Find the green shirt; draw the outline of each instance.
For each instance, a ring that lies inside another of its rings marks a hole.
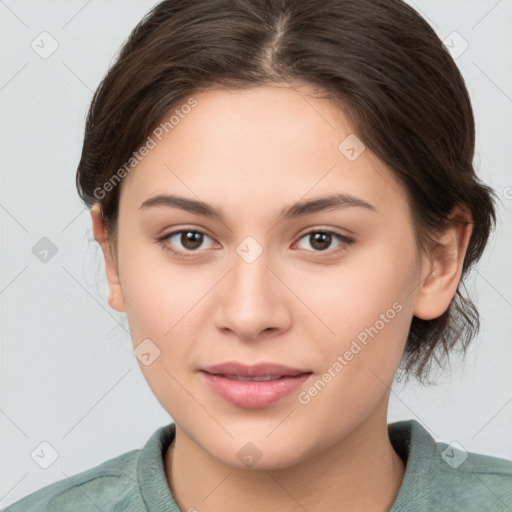
[[[468,512],[512,512],[512,461],[486,455],[467,452],[445,443],[435,441],[422,425],[415,420],[408,420],[388,424],[388,431],[390,440],[395,450],[406,463],[404,478],[390,512],[408,511],[415,512],[431,511]],[[164,471],[164,455],[175,434],[175,423],[157,429],[142,449],[130,451],[74,476],[51,484],[25,497],[7,508],[3,512],[99,512],[119,511],[128,512],[180,512],[170,490]]]

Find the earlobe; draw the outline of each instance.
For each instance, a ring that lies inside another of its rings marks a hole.
[[[431,249],[430,256],[426,260],[425,266],[427,270],[426,275],[418,287],[414,307],[414,315],[424,320],[431,320],[439,317],[448,309],[452,300],[456,293],[461,276],[464,259],[471,236],[472,230],[472,219],[467,210],[457,207],[451,216],[446,228],[442,232]]]
[[[100,205],[96,203],[91,208],[92,227],[95,239],[101,247],[103,253],[104,259],[106,276],[109,290],[109,295],[108,302],[112,308],[119,312],[125,312],[125,304],[118,272],[117,264],[112,250],[111,243],[108,238],[108,233],[105,225],[103,221]]]

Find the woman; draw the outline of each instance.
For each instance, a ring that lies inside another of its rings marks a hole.
[[[478,329],[478,311],[459,289],[468,271],[481,257],[496,217],[492,190],[478,180],[473,167],[474,123],[469,97],[457,67],[429,25],[401,0],[244,0],[168,0],[157,5],[136,27],[95,94],[89,112],[76,183],[81,197],[90,208],[94,235],[104,253],[110,307],[127,314],[135,352],[148,385],[174,422],[156,431],[142,450],[135,450],[30,495],[7,509],[11,512],[45,510],[216,511],[247,510],[290,511],[509,510],[512,506],[512,462],[436,442],[415,419],[386,425],[390,387],[396,375],[427,381],[432,362],[444,360],[454,348],[466,348]]]

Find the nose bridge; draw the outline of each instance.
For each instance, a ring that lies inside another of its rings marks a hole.
[[[265,329],[283,327],[283,305],[279,289],[280,284],[268,267],[272,265],[267,252],[254,240],[246,239],[239,244],[234,255],[232,271],[228,274],[226,283],[227,291],[222,294],[223,301],[219,309],[218,321],[220,326],[236,332],[241,336],[252,339]]]
[[[255,308],[260,308],[266,304],[270,305],[272,301],[271,294],[271,290],[272,286],[270,282],[271,272],[268,270],[269,260],[267,251],[258,251],[256,247],[251,246],[251,242],[242,242],[237,249],[237,253],[233,263],[234,267],[232,272],[231,281],[231,291],[232,297],[240,310],[249,312]]]

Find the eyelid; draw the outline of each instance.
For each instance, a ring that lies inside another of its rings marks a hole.
[[[298,240],[292,245],[295,245],[301,241],[305,237],[314,233],[319,233],[328,234],[333,236],[339,240],[341,248],[340,247],[323,251],[306,251],[314,254],[323,255],[321,254],[329,255],[333,255],[351,245],[356,241],[353,238],[343,234],[335,230],[328,228],[314,228],[310,229],[298,236]]]
[[[298,236],[297,241],[293,243],[292,247],[301,241],[305,236],[317,233],[322,233],[332,235],[340,241],[341,248],[330,249],[323,251],[306,251],[314,254],[323,255],[321,254],[332,255],[340,251],[342,251],[355,242],[353,238],[338,232],[330,228],[316,227],[310,228]],[[175,235],[187,232],[194,232],[208,237],[216,243],[214,239],[201,228],[201,229],[185,226],[165,234],[158,237],[157,240],[166,249],[178,257],[183,259],[196,257],[202,253],[206,253],[206,250],[184,251],[174,250],[167,244],[165,242]]]
[[[206,253],[206,249],[191,251],[187,251],[175,250],[170,247],[166,242],[172,237],[178,234],[189,232],[193,232],[201,234],[208,237],[216,243],[214,239],[207,233],[203,229],[199,229],[185,226],[162,235],[157,238],[157,241],[162,245],[165,250],[169,251],[178,257],[184,259],[196,257],[202,253]]]

